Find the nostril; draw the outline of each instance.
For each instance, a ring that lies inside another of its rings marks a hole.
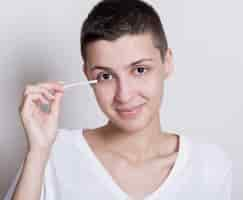
[[[122,104],[124,104],[128,102],[129,102],[132,97],[132,93],[131,95],[130,92],[126,90],[121,90],[117,91],[117,92],[115,96],[116,101]]]

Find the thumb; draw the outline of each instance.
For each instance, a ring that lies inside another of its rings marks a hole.
[[[60,111],[60,107],[61,101],[63,94],[63,92],[58,92],[55,94],[55,98],[53,102],[52,103],[50,112],[52,112],[50,113],[56,116],[58,116]]]

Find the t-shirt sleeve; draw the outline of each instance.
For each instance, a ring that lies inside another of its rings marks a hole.
[[[223,150],[221,146],[213,144],[204,144],[198,147],[200,147],[200,159],[202,158],[203,159],[202,164],[204,171],[203,173],[205,178],[205,186],[208,190],[208,194],[212,196],[210,199],[221,200],[231,200],[232,186],[232,182],[233,164],[231,159],[230,159],[228,154]]]
[[[221,186],[219,191],[220,199],[223,200],[231,200],[232,190],[232,169],[230,168],[227,172],[225,176],[224,177],[223,182]]]
[[[17,172],[17,173],[11,183],[10,188],[9,186],[8,190],[5,195],[3,200],[11,200],[13,196],[13,194],[15,190],[15,188],[17,184],[18,180],[20,177],[21,173],[23,169],[24,160],[23,162],[22,160],[22,162]],[[41,197],[40,200],[44,200],[44,182],[42,185]]]

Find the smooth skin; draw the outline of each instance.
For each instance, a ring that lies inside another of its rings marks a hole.
[[[99,40],[88,45],[87,50],[87,58],[84,67],[84,72],[89,79],[98,79],[99,83],[92,86],[95,96],[100,107],[109,120],[105,126],[92,130],[85,130],[84,135],[97,157],[102,163],[113,178],[117,185],[125,192],[135,199],[143,198],[146,194],[151,193],[157,189],[167,178],[174,164],[177,157],[178,147],[178,135],[166,133],[161,134],[160,119],[160,108],[163,95],[164,82],[171,74],[173,70],[172,53],[170,49],[167,50],[164,62],[161,60],[160,52],[154,45],[151,34],[147,33],[139,35],[126,35],[114,41]],[[137,106],[141,106],[140,111],[137,115],[131,115],[127,112],[121,112],[121,110],[126,110]]]
[[[87,57],[84,68],[84,72],[89,80],[99,79],[99,82],[92,87],[98,103],[100,107],[109,120],[107,124],[96,129],[85,129],[84,136],[97,157],[111,175],[118,186],[125,192],[135,199],[141,198],[145,195],[154,191],[165,181],[173,166],[177,157],[178,147],[178,136],[175,134],[161,133],[159,112],[163,93],[164,82],[173,71],[172,52],[168,49],[163,63],[158,49],[154,45],[150,34],[135,35],[126,35],[112,42],[100,40],[89,44],[87,48]],[[45,168],[53,145],[55,141],[58,125],[58,119],[60,111],[60,105],[64,90],[62,84],[57,82],[49,82],[26,86],[23,96],[23,99],[19,110],[22,123],[25,130],[28,145],[28,149],[22,172],[13,196],[13,200],[40,200],[41,190]],[[51,109],[49,113],[44,113],[39,109],[40,103],[47,103],[50,102]],[[95,66],[104,66],[110,68],[111,73],[107,74],[107,70],[95,69]],[[135,107],[139,108],[137,115],[127,111]]]
[[[47,82],[45,83],[40,83],[32,85],[27,85],[24,90],[23,95],[22,102],[19,107],[19,111],[22,124],[24,128],[27,140],[27,153],[24,161],[23,168],[22,172],[19,179],[13,195],[13,200],[39,200],[41,195],[41,186],[42,186],[45,168],[47,163],[52,146],[56,138],[57,132],[58,122],[58,118],[60,110],[60,104],[62,96],[64,91],[63,87],[60,83],[54,82]],[[46,113],[40,109],[40,104],[50,104],[50,112]]]

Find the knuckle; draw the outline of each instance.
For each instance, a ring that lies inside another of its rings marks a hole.
[[[30,90],[31,90],[33,86],[31,85],[26,85],[24,91],[24,95],[27,95]]]
[[[27,86],[26,84],[25,90],[30,90],[32,87],[32,85],[28,84]]]

